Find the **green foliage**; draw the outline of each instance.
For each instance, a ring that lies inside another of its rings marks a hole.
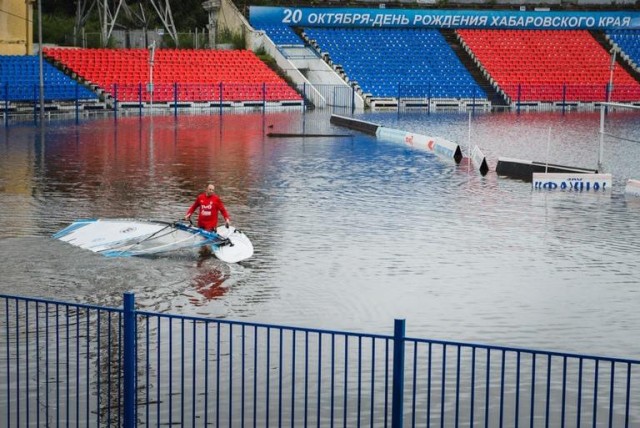
[[[43,15],[42,30],[43,43],[50,43],[62,45],[69,44],[73,34],[74,22],[74,18],[72,17],[57,15]],[[34,41],[38,41],[38,35],[37,20],[34,26]]]
[[[178,31],[189,31],[195,28],[204,28],[208,23],[208,15],[202,6],[203,0],[180,0],[176,5],[172,5],[172,12],[175,24]]]
[[[116,39],[115,41],[114,37],[109,37],[109,39],[107,41],[107,46],[105,47],[111,48],[115,48],[116,46]]]
[[[192,33],[177,33],[178,47],[170,35],[165,33],[163,36],[162,45],[163,47],[172,48],[176,48],[191,49],[195,48],[195,42],[194,38],[196,36]]]
[[[289,76],[279,67],[275,59],[268,54],[267,54],[263,47],[254,52],[258,58],[262,61],[271,69],[283,79],[291,86],[295,86],[293,82]]]
[[[85,38],[86,42],[86,47],[89,48],[98,48],[102,47],[101,41],[101,37],[100,32],[95,31],[97,32],[91,32],[87,34]],[[80,45],[83,42],[79,42]]]
[[[48,44],[54,44],[64,46],[70,46],[74,45],[74,33],[75,17],[62,14],[43,14],[42,30],[43,32],[43,43]],[[87,21],[84,28],[87,47],[102,47],[100,37],[101,30],[97,17]],[[34,25],[34,41],[38,41],[38,23],[36,14]],[[81,34],[77,34],[78,40],[78,45],[82,44]],[[116,44],[111,39],[107,45],[112,47]]]
[[[66,45],[72,44],[73,32],[76,10],[76,1],[68,0],[42,0],[43,20],[43,42]],[[197,28],[205,28],[208,22],[208,15],[202,6],[202,0],[180,0],[179,5],[171,8],[175,24],[178,31],[187,32]],[[124,13],[118,14],[118,24],[126,28],[143,28],[146,24],[140,21],[140,5],[136,3],[129,6],[134,8],[136,13],[130,16]],[[146,26],[149,28],[160,27],[162,24],[154,9],[146,4],[140,3],[145,10],[144,15],[147,19]],[[85,26],[85,32],[100,32],[97,9],[94,7]],[[189,47],[194,45],[193,41],[185,37],[185,47]],[[34,40],[37,40],[37,16],[34,25]],[[96,44],[93,39],[90,44]],[[182,47],[182,38],[179,43]]]
[[[171,36],[165,33],[162,37],[161,47],[165,48],[175,48],[177,47],[175,42]],[[180,38],[178,38],[179,42]]]
[[[225,44],[227,43],[232,45],[236,49],[245,49],[245,42],[244,37],[242,33],[233,33],[228,29],[219,32],[216,39],[216,43],[221,44]]]
[[[41,1],[41,7],[44,14],[52,14],[56,15],[69,16],[73,17],[76,11],[76,1],[62,0],[47,0],[45,1]]]

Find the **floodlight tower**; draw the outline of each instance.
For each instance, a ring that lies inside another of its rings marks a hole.
[[[101,46],[106,47],[116,24],[120,13],[124,11],[124,13],[130,16],[132,12],[127,4],[126,0],[76,0],[76,15],[74,33],[75,38],[83,27],[94,7],[97,9],[100,24],[101,34]],[[170,5],[170,0],[143,0],[149,3],[159,18],[166,32],[173,40],[178,47],[178,41],[177,30],[175,26]]]
[[[177,32],[171,10],[170,4],[170,0],[146,0],[151,3],[162,23],[166,31],[174,41],[176,48],[179,44]]]
[[[104,0],[95,0],[97,6],[97,10],[100,22],[101,36],[101,44],[104,48],[108,46],[108,42],[117,21],[118,15],[125,1],[126,0],[118,0],[114,1]]]
[[[73,38],[74,46],[79,46],[80,44],[79,39],[86,23],[95,4],[94,0],[76,0],[76,14],[74,22]]]

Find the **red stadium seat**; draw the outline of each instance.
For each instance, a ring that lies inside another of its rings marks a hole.
[[[606,50],[585,30],[481,30],[461,29],[456,31],[487,72],[513,101],[558,101],[565,100],[590,102],[606,100],[606,87],[609,81],[610,68],[610,57]],[[640,92],[640,86],[631,75],[619,66],[614,69],[614,89],[611,99],[615,101],[632,101],[632,94]],[[616,87],[628,88],[623,90],[616,91]]]
[[[261,61],[253,52],[245,50],[198,50],[158,49],[155,53],[153,75],[155,85],[154,92],[154,101],[172,101],[175,97],[173,85],[178,84],[178,98],[182,101],[219,101],[220,95],[219,85],[222,81],[224,87],[223,96],[225,101],[263,100],[262,83],[274,82],[288,88],[286,99],[302,99],[299,95],[281,78]],[[149,74],[149,52],[145,49],[99,49],[47,48],[45,52],[49,57],[66,65],[69,69],[114,95],[115,90],[114,85],[118,86],[116,97],[121,101],[138,101],[140,97],[140,84],[142,83],[142,99],[147,102],[150,98],[146,90],[146,83],[150,81]],[[233,89],[226,89],[229,84]],[[161,85],[168,85],[161,89]]]

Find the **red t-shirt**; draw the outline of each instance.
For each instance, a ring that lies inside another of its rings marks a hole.
[[[197,196],[196,200],[187,212],[187,215],[192,215],[198,207],[200,208],[198,216],[198,227],[209,231],[216,228],[218,220],[218,212],[220,212],[226,221],[229,217],[222,201],[217,195],[213,194],[211,196],[207,196],[205,192]]]

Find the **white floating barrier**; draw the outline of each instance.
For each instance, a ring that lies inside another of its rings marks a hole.
[[[586,191],[605,192],[610,190],[612,186],[612,178],[611,174],[593,174],[571,173],[533,173],[532,182],[533,189],[561,190],[580,191]]]
[[[452,158],[458,164],[462,158],[462,152],[458,144],[442,138],[423,135],[380,126],[376,131],[376,137],[382,140],[404,144],[414,148],[430,151],[444,157]]]
[[[626,185],[625,190],[625,194],[633,196],[640,196],[640,180],[630,179],[629,179]]]
[[[471,160],[475,166],[483,176],[487,173],[489,169],[487,161],[485,156],[477,145],[475,145],[471,153]]]

